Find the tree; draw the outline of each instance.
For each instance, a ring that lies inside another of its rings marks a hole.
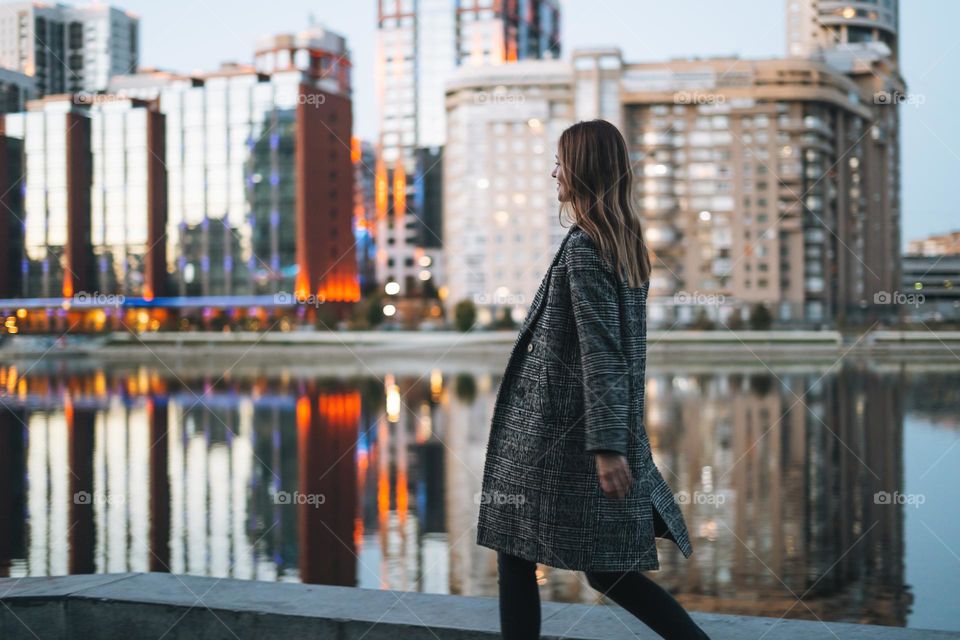
[[[370,327],[375,327],[380,325],[385,318],[383,311],[382,300],[378,298],[373,300],[367,305],[366,314],[366,320]]]
[[[454,323],[458,331],[465,332],[471,330],[476,321],[477,313],[475,304],[470,299],[464,299],[457,303],[454,308]]]
[[[330,305],[322,304],[317,306],[314,316],[314,325],[317,330],[336,330],[339,322],[339,314],[332,309]]]
[[[384,297],[382,293],[378,290],[364,297],[362,304],[356,306],[354,312],[352,320],[355,328],[363,328],[372,329],[378,326],[384,321],[385,317],[383,313]]]
[[[726,322],[727,329],[734,331],[742,330],[744,328],[745,324],[739,309],[735,309],[733,313],[731,313]]]
[[[691,327],[698,330],[704,330],[706,331],[714,329],[714,323],[709,317],[705,309],[699,309],[696,317]]]
[[[465,373],[458,373],[454,380],[454,392],[459,401],[467,405],[471,405],[475,402],[477,394],[477,387],[475,379],[471,374]]]
[[[513,319],[511,312],[509,308],[504,308],[495,322],[494,327],[498,329],[511,329],[516,328],[516,323]]]
[[[755,304],[750,312],[749,325],[752,330],[758,330],[762,331],[769,330],[771,327],[773,319],[768,309],[763,304]]]

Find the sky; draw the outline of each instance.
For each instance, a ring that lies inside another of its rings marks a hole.
[[[348,38],[353,64],[355,135],[374,140],[378,130],[373,78],[376,0],[112,0],[116,4],[141,16],[142,65],[181,71],[208,70],[225,61],[247,62],[251,59],[257,38],[279,32],[294,32],[309,26],[311,18]],[[902,0],[901,5],[900,43],[902,71],[912,102],[901,106],[903,241],[960,228],[960,209],[947,192],[960,175],[960,120],[954,111],[960,107],[960,30],[960,0]],[[577,46],[619,45],[627,62],[666,61],[674,57],[737,55],[743,58],[779,57],[785,54],[785,0],[562,0],[562,39],[565,56]]]

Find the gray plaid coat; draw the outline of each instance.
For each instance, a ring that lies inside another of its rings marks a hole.
[[[565,236],[535,296],[510,355],[498,392],[489,436],[480,501],[477,544],[554,567],[574,570],[619,571],[660,569],[654,536],[671,539],[688,558],[693,551],[684,519],[670,489],[654,463],[643,421],[646,350],[646,301],[648,285],[632,288],[607,265],[590,236],[575,223]],[[614,450],[627,456],[635,483],[624,500],[606,498],[599,485],[593,451]]]

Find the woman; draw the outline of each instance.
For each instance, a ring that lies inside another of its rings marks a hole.
[[[604,120],[575,123],[561,134],[553,177],[558,180],[558,200],[573,220],[535,296],[513,348],[497,396],[484,470],[477,543],[498,551],[501,630],[505,640],[538,638],[540,629],[539,592],[535,575],[536,563],[585,572],[590,585],[641,619],[664,638],[708,638],[671,595],[639,572],[659,568],[654,536],[672,539],[687,558],[693,551],[682,515],[669,488],[652,460],[650,445],[643,424],[646,319],[645,311],[650,265],[633,196],[633,182],[627,146],[617,128]]]

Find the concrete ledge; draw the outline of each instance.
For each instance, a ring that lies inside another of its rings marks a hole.
[[[260,333],[235,331],[230,333],[213,332],[147,333],[135,336],[127,332],[112,333],[106,339],[106,345],[141,344],[149,345],[174,343],[183,345],[200,344],[293,344],[299,346],[327,345],[376,346],[400,348],[458,344],[481,345],[511,345],[516,338],[519,327],[513,330],[460,332],[444,330],[428,331],[304,331]],[[842,335],[835,331],[741,331],[733,332],[721,331],[661,330],[651,329],[647,338],[653,342],[708,344],[771,344],[807,346],[816,345],[837,347],[842,344]]]
[[[460,333],[448,331],[350,331],[340,332],[306,331],[264,333],[230,332],[149,333],[137,336],[125,332],[96,336],[11,336],[0,345],[0,358],[10,361],[77,359],[126,363],[157,359],[189,366],[219,360],[252,362],[264,366],[280,361],[299,366],[328,362],[342,368],[361,361],[402,368],[418,357],[441,359],[446,363],[461,363],[467,368],[472,360],[487,359],[501,367],[517,335],[516,330]],[[935,362],[953,362],[960,347],[960,332],[875,332],[865,336],[843,335],[835,331],[650,331],[648,335],[648,361],[654,365],[661,363],[762,363],[781,366],[798,361],[834,364],[840,357],[855,356]]]
[[[163,638],[167,640],[219,639],[232,640],[315,639],[360,640],[474,640],[499,638],[497,601],[493,599],[283,583],[271,583],[150,573],[76,576],[0,580],[0,637],[6,640],[112,640],[116,638]],[[694,617],[714,640],[791,640],[825,638],[836,640],[881,640],[960,639],[960,633],[726,615],[693,613]],[[655,634],[618,607],[544,603],[543,639],[593,640],[619,638],[657,639]]]

